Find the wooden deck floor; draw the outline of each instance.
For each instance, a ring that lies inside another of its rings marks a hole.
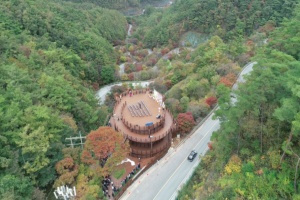
[[[121,102],[116,105],[114,113],[110,120],[112,127],[116,127],[122,133],[131,137],[132,137],[141,142],[147,143],[159,140],[172,128],[175,128],[175,125],[173,123],[173,119],[170,113],[166,110],[159,109],[159,105],[154,99],[150,98],[148,92],[141,94],[136,94],[132,96],[127,95],[126,97],[122,97]],[[127,105],[131,105],[136,104],[141,101],[144,101],[144,103],[152,114],[151,116],[137,117],[133,117],[130,112],[126,105],[125,109],[124,107],[123,117],[128,121],[135,125],[144,126],[148,122],[152,122],[154,123],[158,121],[156,118],[157,115],[165,113],[165,123],[163,128],[157,132],[152,135],[151,141],[148,135],[144,135],[131,132],[123,123],[120,118],[121,116],[122,106],[125,102],[125,100]]]

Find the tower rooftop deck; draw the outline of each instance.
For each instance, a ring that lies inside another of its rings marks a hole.
[[[144,143],[148,143],[160,140],[166,136],[172,128],[175,128],[172,115],[167,110],[163,110],[157,102],[152,98],[150,96],[149,92],[144,93],[136,94],[131,96],[129,95],[123,96],[120,101],[116,104],[113,115],[110,120],[112,127],[116,127],[116,129],[129,139],[136,142]],[[151,139],[147,131],[145,134],[136,133],[131,131],[130,128],[123,123],[124,119],[133,126],[139,126],[145,128],[146,124],[151,122],[154,124],[161,120],[156,118],[160,114],[162,118],[164,115],[164,124],[162,128],[156,132],[151,134]],[[151,115],[146,116],[147,109]],[[123,115],[123,121],[120,119]],[[121,112],[123,108],[123,113]]]

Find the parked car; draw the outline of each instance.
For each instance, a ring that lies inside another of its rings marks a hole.
[[[192,150],[187,159],[192,162],[196,156],[197,154],[198,153],[194,150]]]

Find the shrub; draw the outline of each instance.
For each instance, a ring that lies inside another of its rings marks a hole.
[[[127,61],[127,60],[126,56],[121,56],[120,58],[120,62],[122,62],[122,63]]]
[[[240,158],[236,155],[233,155],[230,159],[226,166],[225,167],[225,174],[228,174],[229,175],[233,173],[237,173],[241,172],[241,163],[242,163]]]
[[[144,80],[149,80],[150,78],[150,76],[148,72],[146,71],[142,71],[141,74],[141,79]]]
[[[128,81],[128,79],[129,79],[127,74],[122,74],[121,79],[123,81]]]

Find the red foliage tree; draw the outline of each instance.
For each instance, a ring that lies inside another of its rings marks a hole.
[[[136,71],[142,71],[143,69],[142,63],[139,63],[135,64]]]
[[[177,117],[178,130],[182,133],[187,133],[191,131],[195,124],[195,122],[193,116],[191,112],[187,112],[185,113],[179,113]]]
[[[213,146],[212,142],[209,142],[208,145],[209,150],[213,150]]]
[[[129,74],[128,75],[128,79],[131,81],[135,80],[134,79],[134,73],[133,72]]]
[[[157,59],[155,58],[151,58],[150,61],[150,65],[153,66],[157,63]]]
[[[217,98],[215,96],[211,96],[207,98],[206,97],[205,101],[208,106],[213,107],[217,102]]]
[[[165,86],[168,88],[166,89],[170,89],[173,85],[171,80],[167,80],[166,82],[165,80]]]

